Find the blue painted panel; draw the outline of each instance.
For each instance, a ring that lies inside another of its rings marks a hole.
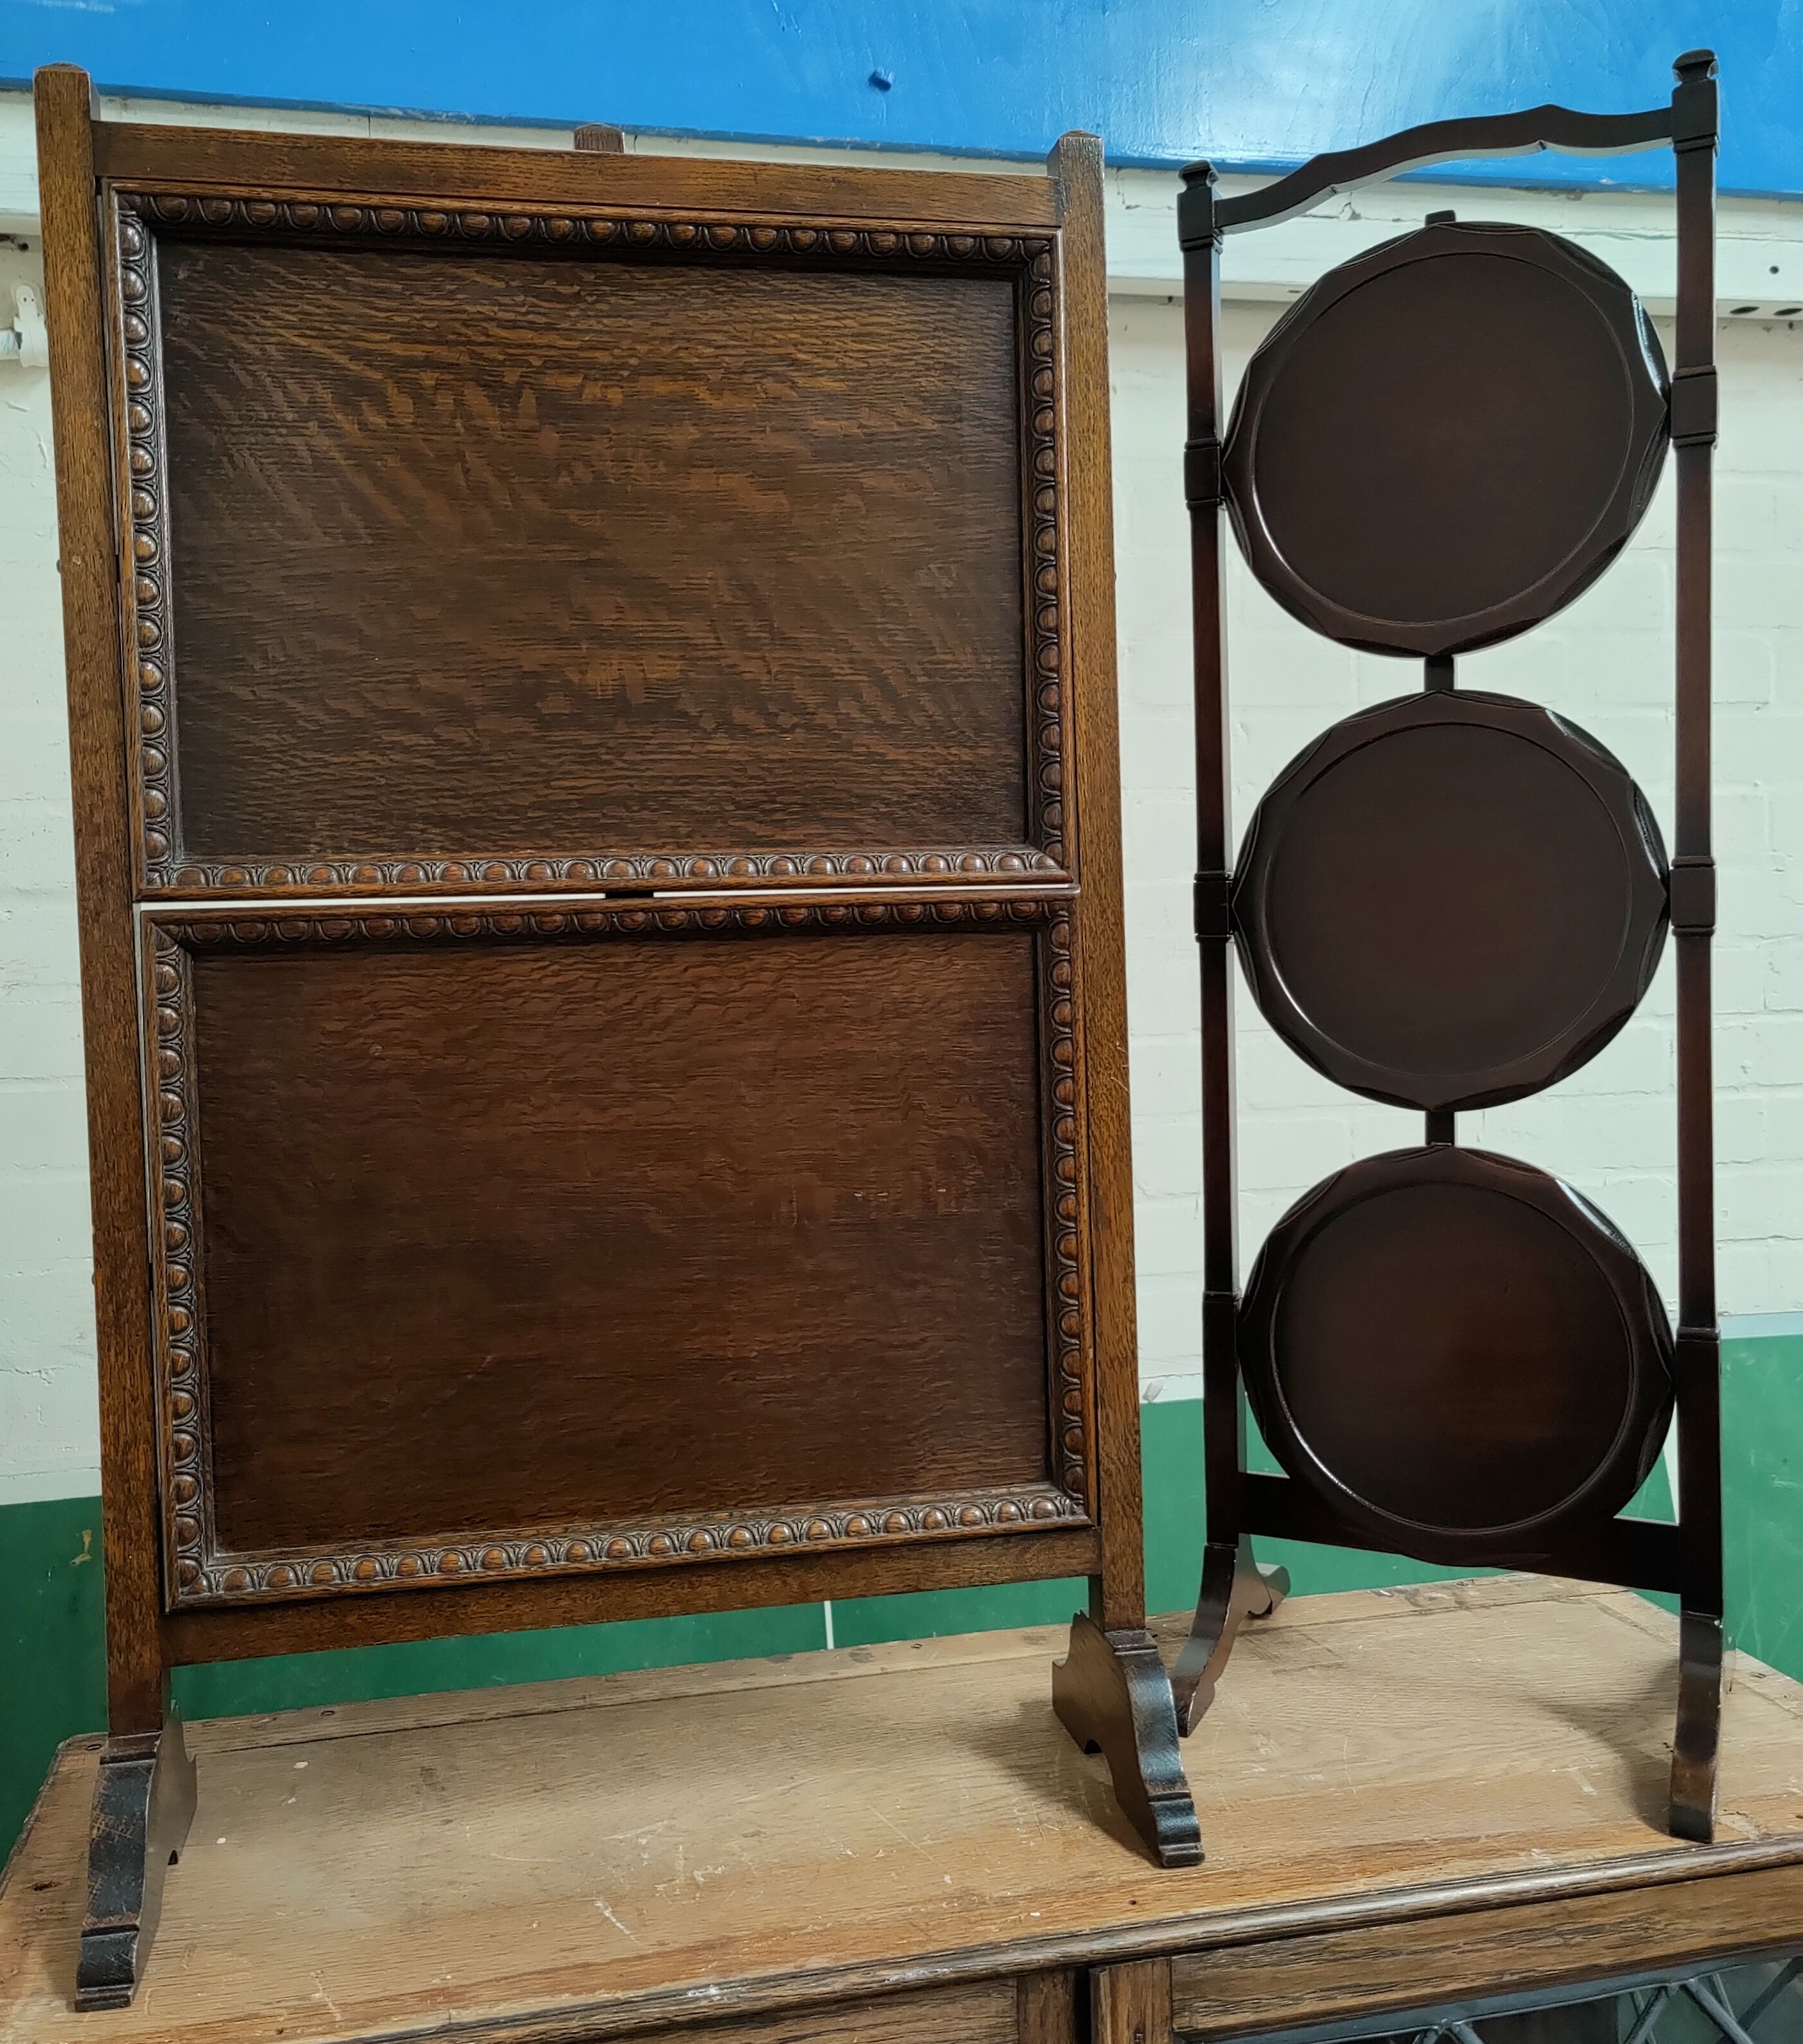
[[[1556,100],[1599,110],[1622,110],[1664,98],[1672,56],[1704,43],[1721,53],[1728,113],[1721,169],[1726,190],[1803,194],[1803,0],[321,0],[281,8],[218,0],[0,0],[0,77],[17,79],[48,60],[77,61],[107,87],[182,97],[439,113],[480,120],[564,123],[597,119],[673,131],[1035,156],[1071,126],[1099,130],[1114,161],[1170,166],[1205,153],[1228,167],[1274,168],[1425,120]],[[1658,182],[1668,159],[1528,159],[1503,173],[1510,182]]]

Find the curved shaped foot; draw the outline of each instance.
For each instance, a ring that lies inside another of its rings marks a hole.
[[[87,1904],[80,1934],[75,2002],[78,2011],[129,2007],[148,1961],[160,1911],[165,1874],[186,1839],[195,1807],[195,1769],[183,1740],[180,1720],[171,1712],[161,1731],[109,1739],[102,1754],[90,1820]]]
[[[1198,1865],[1203,1858],[1197,1815],[1183,1768],[1170,1682],[1153,1635],[1142,1629],[1105,1631],[1084,1612],[1072,1619],[1068,1655],[1053,1666],[1053,1705],[1060,1721],[1086,1750],[1102,1752],[1108,1762],[1115,1795],[1122,1811],[1163,1867]]]
[[[1236,1546],[1209,1546],[1205,1550],[1201,1589],[1191,1631],[1180,1651],[1172,1681],[1180,1731],[1186,1735],[1193,1730],[1210,1706],[1241,1623],[1272,1616],[1290,1592],[1288,1573],[1281,1567],[1262,1568],[1256,1561],[1249,1536],[1242,1536]]]
[[[1696,1842],[1712,1842],[1714,1830],[1724,1642],[1721,1619],[1710,1615],[1686,1611],[1681,1616],[1679,1692],[1672,1762],[1669,1828],[1673,1836]]]

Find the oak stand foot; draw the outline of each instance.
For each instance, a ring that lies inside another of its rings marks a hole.
[[[1081,1612],[1072,1619],[1068,1658],[1053,1665],[1053,1708],[1060,1720],[1085,1750],[1102,1752],[1108,1762],[1117,1802],[1163,1867],[1197,1865],[1203,1859],[1198,1818],[1183,1768],[1169,1679],[1153,1636],[1142,1628],[1105,1631]]]
[[[1681,1615],[1679,1691],[1671,1780],[1670,1831],[1674,1837],[1705,1844],[1713,1841],[1724,1642],[1721,1619],[1709,1614],[1685,1611]]]
[[[75,2001],[78,2011],[129,2007],[148,1960],[159,1915],[165,1874],[186,1839],[195,1807],[196,1770],[185,1746],[179,1718],[171,1712],[160,1731],[109,1739],[102,1753],[92,1806],[89,1850],[87,1905],[80,1935]]]
[[[1172,1681],[1180,1731],[1186,1735],[1193,1731],[1209,1708],[1242,1621],[1272,1616],[1289,1592],[1289,1577],[1282,1567],[1262,1568],[1256,1562],[1249,1537],[1242,1536],[1236,1546],[1210,1545],[1205,1550],[1202,1584],[1191,1631],[1180,1651]]]

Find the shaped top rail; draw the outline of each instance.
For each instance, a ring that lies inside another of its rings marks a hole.
[[[1430,122],[1354,148],[1321,154],[1269,185],[1229,199],[1212,198],[1213,169],[1206,163],[1194,163],[1183,171],[1188,206],[1180,208],[1180,235],[1186,247],[1215,236],[1277,223],[1305,212],[1326,198],[1433,164],[1475,158],[1529,155],[1549,149],[1586,155],[1626,154],[1663,145],[1713,148],[1716,138],[1715,59],[1709,51],[1695,51],[1679,57],[1673,67],[1678,81],[1669,104],[1644,111],[1619,114],[1586,113],[1551,103],[1507,114]]]

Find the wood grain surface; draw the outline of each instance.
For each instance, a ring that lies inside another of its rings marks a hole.
[[[1145,1617],[1131,1143],[1114,597],[1103,147],[1099,137],[1076,133],[1063,137],[1047,159],[1062,194],[1065,258],[1066,564],[1072,657],[1063,686],[1072,738],[1066,831],[1074,840],[1084,898],[1074,923],[1085,1052],[1081,1074],[1089,1163],[1086,1217],[1095,1323],[1095,1485],[1107,1562],[1091,1613],[1105,1628],[1138,1627]]]
[[[136,937],[132,916],[131,810],[125,707],[120,686],[119,532],[113,517],[114,452],[107,428],[106,309],[96,206],[90,90],[86,75],[66,66],[40,72],[36,93],[67,677],[93,1237],[102,1484],[109,1504],[104,1527],[109,1719],[117,1732],[150,1731],[161,1722],[163,1679],[157,1626],[160,1603],[152,1323],[144,1278],[149,1254],[141,1146],[144,1106],[139,1076]]]
[[[809,1504],[1045,1479],[1049,1444],[1034,936],[1007,932],[201,955],[194,962],[213,1470],[220,1540],[232,1552]]]
[[[834,218],[882,224],[1047,228],[1059,219],[1055,194],[1044,177],[994,173],[900,171],[886,167],[826,166],[478,146],[175,127],[106,121],[95,127],[94,158],[101,175],[123,185],[210,186],[260,194],[313,192],[566,206],[627,206],[650,213],[708,205],[752,218]]]
[[[1475,1919],[1453,1912],[1415,1927],[1402,1938],[1388,1924],[1281,1939],[1204,1954],[1181,1954],[1172,1965],[1171,2015],[1179,2034],[1214,2044],[1245,2038],[1249,2027],[1298,2027],[1308,2021],[1393,2016],[1484,1993],[1553,1992],[1689,1965],[1727,1964],[1803,1942],[1803,1865],[1793,1864],[1662,1888],[1655,1897],[1632,1888],[1587,1897],[1579,1908],[1564,1898],[1518,1904]],[[1618,2037],[1611,2010],[1592,2017],[1610,2044]],[[1566,2044],[1585,2044],[1586,2033],[1568,2023],[1557,2033]]]
[[[1172,1961],[1157,1958],[1098,1969],[1090,1977],[1091,2032],[1094,2044],[1172,2044]]]
[[[167,409],[181,847],[190,859],[1022,843],[1026,834],[1020,433],[1015,286],[1006,274],[944,276],[159,240],[158,271]]]
[[[1735,1939],[1782,1942],[1772,1914],[1788,1895],[1790,1936],[1803,1923],[1803,1691],[1755,1664],[1737,1659],[1725,1710],[1721,1844],[1686,1846],[1660,1831],[1676,1638],[1671,1619],[1630,1595],[1510,1578],[1295,1600],[1239,1643],[1233,1677],[1186,1749],[1209,1858],[1195,1870],[1155,1871],[1113,1806],[1099,1759],[1084,1758],[1051,1719],[1046,1685],[1053,1632],[934,1641],[501,1692],[358,1705],[197,1728],[201,1797],[190,1848],[169,1878],[158,1949],[134,2009],[79,2019],[67,2008],[92,1750],[72,1745],[0,1890],[0,2038],[20,2044],[334,2044],[454,2034],[478,2044],[555,2044],[764,2015],[1114,1961],[1211,1954],[1222,2025],[1290,1992],[1258,1964],[1282,1940],[1379,1931],[1393,1973],[1456,1936],[1459,1966],[1494,1981],[1512,1965],[1511,1911],[1556,1904],[1567,1971],[1632,1951],[1703,1947],[1744,1902]]]
[[[703,2024],[693,2034],[696,2044],[1067,2044],[1067,2040],[1027,2027],[1038,2008],[1005,1979],[968,1986],[871,1997],[811,2010],[777,2012],[735,2023]]]
[[[908,1595],[940,1589],[1081,1577],[1099,1571],[1101,1536],[1092,1525],[1054,1520],[1023,1539],[1017,1526],[974,1535],[859,1545],[797,1546],[686,1558],[681,1568],[435,1578],[444,1594],[420,1595],[419,1584],[346,1596],[301,1597],[290,1602],[180,1605],[165,1616],[161,1632],[171,1666],[186,1666],[275,1654],[309,1654],[350,1646],[817,1602],[823,1599]]]

